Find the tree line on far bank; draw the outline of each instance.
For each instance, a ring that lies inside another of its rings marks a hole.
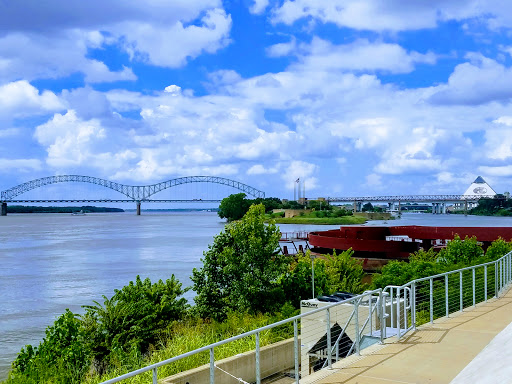
[[[220,218],[226,218],[228,222],[241,219],[247,212],[252,205],[263,204],[266,214],[271,214],[274,209],[309,209],[315,212],[312,216],[321,218],[328,217],[335,217],[348,216],[353,215],[351,211],[339,206],[331,205],[327,202],[319,200],[308,200],[305,204],[295,201],[281,200],[275,197],[265,198],[247,199],[246,193],[233,194],[223,199],[219,205],[218,214]],[[279,214],[274,214],[275,217],[280,216]]]
[[[499,239],[484,253],[475,238],[461,239],[457,237],[441,252],[420,251],[412,255],[410,262],[391,262],[374,276],[370,284],[363,283],[364,272],[360,263],[353,258],[351,250],[311,260],[308,254],[293,257],[279,253],[279,228],[271,221],[266,225],[265,205],[251,205],[240,220],[229,222],[203,254],[202,267],[193,270],[191,278],[193,285],[187,289],[172,275],[165,281],[152,282],[137,276],[135,281],[94,303],[83,306],[84,313],[80,315],[67,310],[47,330],[43,341],[37,346],[25,346],[12,365],[12,370],[6,383],[97,383],[157,361],[165,359],[263,325],[297,314],[301,300],[311,298],[312,268],[315,276],[315,291],[318,295],[331,294],[337,291],[360,293],[364,290],[389,285],[400,285],[410,280],[496,259],[512,249],[512,243]],[[169,375],[207,363],[207,355],[182,366],[162,367],[161,375]],[[293,336],[293,330],[285,327],[274,330],[265,336],[268,343]],[[195,290],[194,306],[189,305],[182,295],[189,289]],[[227,356],[243,352],[253,347],[241,344],[238,349],[221,352]]]

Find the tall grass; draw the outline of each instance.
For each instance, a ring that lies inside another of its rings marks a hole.
[[[190,320],[185,323],[175,324],[163,334],[159,346],[152,346],[147,356],[134,353],[122,357],[118,361],[114,361],[107,374],[100,376],[92,374],[88,375],[83,382],[89,384],[95,384],[121,375],[126,373],[185,353],[231,337],[246,332],[265,326],[281,319],[281,317],[274,317],[267,315],[252,315],[231,313],[227,320],[221,323],[215,322],[206,322],[199,320]],[[158,378],[164,378],[209,363],[209,352],[206,351],[158,368]],[[246,337],[215,348],[214,352],[216,361],[255,349],[255,335],[251,337]],[[283,340],[293,336],[293,328],[289,326],[280,326],[260,333],[260,345],[263,346]],[[152,373],[148,372],[126,380],[122,382],[134,384],[151,382]]]

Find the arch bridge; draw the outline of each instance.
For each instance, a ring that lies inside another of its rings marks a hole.
[[[264,198],[266,193],[248,185],[237,181],[221,177],[211,176],[191,176],[176,178],[150,185],[127,185],[96,177],[76,175],[59,175],[36,179],[18,185],[0,192],[1,214],[4,217],[7,213],[7,203],[34,202],[136,202],[137,206],[137,215],[140,215],[141,202],[195,202],[199,201],[203,202],[220,201],[218,200],[164,200],[150,199],[151,196],[166,189],[189,183],[212,183],[229,186],[256,198]],[[88,183],[101,186],[119,192],[127,198],[115,200],[109,199],[87,199],[71,200],[73,199],[30,200],[20,199],[19,196],[27,192],[47,185],[59,183],[67,183],[71,182]]]

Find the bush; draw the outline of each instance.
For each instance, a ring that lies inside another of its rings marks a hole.
[[[113,356],[126,353],[146,353],[151,345],[156,344],[161,332],[167,328],[172,322],[184,318],[188,305],[185,298],[177,298],[185,292],[181,287],[181,283],[172,275],[170,279],[152,284],[148,277],[143,282],[138,275],[135,282],[131,282],[120,290],[116,290],[111,300],[104,296],[103,306],[96,301],[94,306],[84,306],[86,312],[83,318],[85,327],[89,336],[88,343],[96,362],[104,362]]]
[[[77,315],[66,309],[65,313],[58,317],[54,324],[46,329],[45,337],[38,347],[27,346],[21,350],[16,359],[12,364],[12,370],[6,383],[23,382],[33,383],[54,382],[72,383],[79,382],[89,367],[91,359],[91,353],[87,341],[88,337]]]

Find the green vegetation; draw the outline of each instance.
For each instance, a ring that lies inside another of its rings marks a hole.
[[[363,217],[349,216],[320,218],[316,217],[310,217],[308,214],[303,216],[298,216],[290,218],[276,218],[275,221],[278,224],[306,224],[329,225],[339,225],[362,224],[368,221]]]
[[[82,211],[86,213],[93,212],[97,213],[104,212],[124,212],[124,210],[119,208],[99,207],[92,206],[70,207],[53,207],[31,206],[15,206],[7,205],[7,213],[70,213]]]
[[[492,216],[512,216],[512,200],[505,195],[498,194],[492,198],[483,198],[478,201],[478,206],[470,210],[469,212],[471,215]]]
[[[365,222],[359,219],[353,221],[349,220],[315,220],[318,219],[324,219],[343,218],[352,216],[352,211],[347,210],[343,207],[333,206],[324,201],[318,200],[307,201],[307,205],[302,205],[295,201],[286,201],[284,202],[277,198],[267,198],[247,199],[244,193],[229,195],[221,201],[218,212],[219,217],[226,218],[228,222],[241,219],[247,212],[251,205],[255,205],[262,204],[266,213],[273,219],[279,220],[278,223],[289,223],[322,224],[359,224]],[[305,218],[316,219],[307,221],[281,221],[284,215],[284,212],[270,213],[276,209],[284,209],[305,210],[301,216]]]
[[[202,269],[194,269],[191,279],[194,283],[193,290],[198,294],[195,298],[196,310],[200,317],[221,320],[231,311],[269,312],[275,310],[280,298],[283,294],[278,282],[278,277],[284,272],[290,257],[279,253],[280,232],[275,223],[264,224],[264,206],[260,204],[251,206],[242,220],[228,224],[223,232],[216,236],[213,243],[204,254],[203,265]]]
[[[38,346],[25,346],[20,352],[5,383],[97,383],[148,365],[263,326],[297,314],[301,300],[311,297],[312,267],[315,275],[315,291],[317,295],[331,294],[337,291],[360,293],[370,287],[362,283],[364,274],[361,264],[354,258],[351,250],[311,259],[309,251],[294,258],[280,255],[278,251],[279,230],[273,221],[265,224],[265,205],[252,205],[241,220],[229,223],[204,253],[202,268],[193,270],[193,288],[196,292],[195,306],[190,307],[182,296],[185,291],[175,277],[155,283],[139,277],[121,289],[115,291],[113,296],[83,307],[85,311],[81,316],[66,310],[46,331],[46,336]],[[442,252],[420,251],[412,255],[409,262],[391,262],[382,269],[382,273],[374,276],[372,286],[376,288],[388,285],[401,285],[412,280],[496,259],[512,249],[512,244],[501,239],[495,241],[485,254],[475,238],[462,239],[455,237]],[[167,376],[199,366],[209,361],[209,354],[205,352],[159,369],[159,377]],[[252,350],[255,346],[255,337],[249,337],[215,348],[215,358],[219,359]],[[291,323],[260,333],[261,344],[265,345],[291,337],[294,333]],[[458,278],[449,280],[450,306],[459,305],[457,291],[459,282]],[[428,303],[420,300],[418,304],[418,322],[429,321]],[[434,300],[440,303],[445,294],[443,281],[434,281]],[[151,382],[151,372],[126,381],[130,383]],[[483,271],[476,272],[476,288],[483,291]],[[416,288],[420,297],[427,297],[428,286],[419,284]],[[434,317],[443,316],[444,306],[438,305],[435,309]],[[462,297],[465,304],[471,303],[471,294]],[[464,272],[464,282],[470,281],[471,276]],[[494,276],[494,267],[489,267],[489,276]]]

